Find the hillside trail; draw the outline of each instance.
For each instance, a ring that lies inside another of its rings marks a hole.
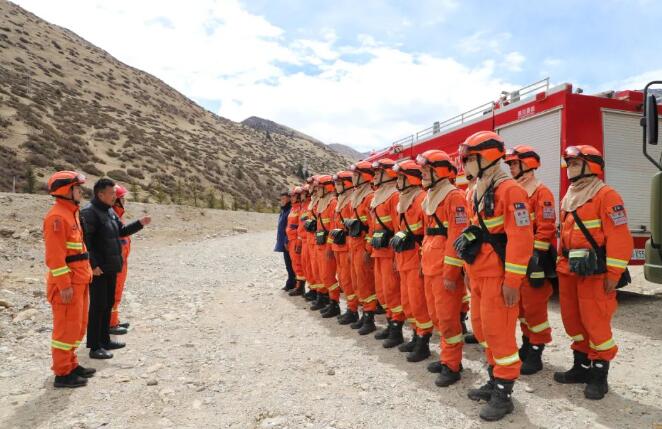
[[[610,394],[598,403],[584,400],[581,386],[558,386],[551,381],[552,372],[568,366],[570,355],[555,301],[550,315],[556,341],[545,351],[546,370],[517,384],[515,394],[516,412],[501,422],[485,425],[478,418],[479,405],[466,398],[466,390],[485,381],[483,353],[474,345],[466,346],[463,379],[450,389],[436,388],[433,375],[426,372],[427,363],[409,364],[397,350],[385,350],[372,336],[360,337],[353,330],[338,325],[334,319],[321,319],[300,297],[290,298],[280,290],[284,280],[281,255],[273,252],[273,230],[203,240],[137,248],[130,262],[130,275],[121,316],[132,324],[128,335],[117,338],[128,343],[126,348],[116,351],[114,360],[92,362],[81,349],[81,364],[99,369],[87,387],[73,390],[53,390],[48,347],[50,316],[46,313],[40,321],[45,327],[34,329],[19,342],[2,343],[0,383],[0,428],[87,428],[166,427],[189,428],[374,428],[575,427],[646,428],[662,422],[662,389],[660,325],[653,325],[661,301],[648,297],[624,297],[615,325],[621,352],[612,373]],[[438,338],[435,334],[433,349],[438,351]]]

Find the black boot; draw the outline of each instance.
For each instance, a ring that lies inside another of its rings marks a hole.
[[[413,335],[411,339],[408,343],[403,344],[398,347],[398,350],[401,352],[412,353],[418,341],[418,334],[414,331]]]
[[[467,328],[466,321],[468,318],[467,313],[460,313],[460,318],[462,329],[462,333],[464,337],[464,340],[465,344],[478,344],[478,341],[473,333]]]
[[[501,419],[514,410],[514,406],[511,397],[514,384],[514,381],[499,379],[495,379],[495,386],[489,401],[480,411],[479,415],[483,420],[490,421],[496,421]]]
[[[331,303],[328,309],[322,316],[324,318],[330,318],[338,316],[341,313],[339,303],[335,301],[331,301]]]
[[[295,282],[289,283],[291,282],[287,282],[283,288],[280,289],[284,291],[289,291],[295,288]]]
[[[377,340],[384,340],[388,338],[389,336],[390,331],[391,327],[391,320],[387,318],[387,324],[385,328],[377,332],[373,337]]]
[[[320,315],[323,317],[329,311],[330,311],[333,306],[333,301],[329,299],[326,304],[320,311]]]
[[[584,393],[585,398],[595,400],[603,399],[608,390],[608,373],[610,365],[610,361],[596,360],[592,362],[592,366],[590,372],[589,380],[585,388]]]
[[[310,310],[314,311],[318,311],[324,308],[329,302],[329,298],[327,294],[318,293],[318,297],[316,301],[314,301],[312,307],[311,305]]]
[[[358,313],[347,309],[347,311],[338,318],[338,323],[341,325],[346,325],[357,322],[359,320]]]
[[[413,351],[407,355],[407,361],[413,363],[422,361],[426,359],[431,355],[429,347],[429,341],[432,334],[426,334],[419,337]]]
[[[390,329],[388,338],[382,344],[384,348],[392,348],[401,344],[404,342],[402,331],[404,322],[390,321]]]
[[[586,354],[578,351],[573,351],[574,361],[572,368],[565,372],[555,372],[553,377],[556,382],[564,384],[569,384],[588,383],[591,366],[591,363]]]
[[[469,390],[468,395],[469,399],[476,401],[484,400],[485,401],[489,401],[492,395],[495,385],[495,380],[493,374],[493,366],[488,366],[487,371],[489,376],[489,380],[483,385],[478,388]]]
[[[451,370],[448,366],[442,364],[442,369],[440,373],[435,382],[438,387],[447,387],[455,383],[461,379],[460,371],[455,372]]]
[[[366,315],[365,311],[364,311],[361,316],[361,318],[350,324],[351,329],[359,329],[362,327],[366,317]]]
[[[526,357],[522,364],[521,369],[521,374],[526,375],[531,375],[537,373],[543,369],[543,365],[541,357],[545,346],[544,344],[538,345],[530,344]]]
[[[65,376],[55,376],[54,387],[59,388],[75,388],[85,386],[87,385],[87,379],[79,376],[73,370],[71,373]]]
[[[92,368],[86,368],[79,365],[72,372],[80,377],[85,378],[89,378],[93,377],[96,372],[96,369]]]
[[[291,290],[288,294],[290,296],[299,296],[304,295],[305,289],[305,281],[299,280],[295,289]]]
[[[378,301],[377,306],[375,312],[375,314],[380,315],[385,314],[386,312],[382,305]]]
[[[313,301],[317,299],[317,295],[318,295],[316,291],[312,289],[311,289],[303,295],[304,299],[307,301]]]
[[[528,337],[524,335],[522,335],[522,344],[518,351],[520,360],[523,362],[526,360],[531,345]]]
[[[428,372],[435,373],[441,373],[444,366],[440,361],[437,361],[430,363],[427,367]]]
[[[360,335],[366,335],[371,333],[375,331],[376,327],[374,323],[374,312],[364,312],[364,316],[365,318],[361,327],[358,331],[359,336]]]

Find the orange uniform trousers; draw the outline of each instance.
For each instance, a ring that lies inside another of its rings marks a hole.
[[[398,273],[394,268],[395,263],[394,258],[386,257],[373,258],[374,262],[374,275],[377,294],[379,301],[386,309],[386,314],[389,319],[400,322],[405,320],[405,314],[401,300],[401,290],[400,277]]]
[[[78,365],[76,352],[86,332],[88,315],[89,296],[87,284],[78,284],[72,283],[73,297],[71,302],[67,304],[62,303],[58,289],[53,286],[48,289],[48,299],[51,305],[53,314],[53,328],[51,346],[53,364],[52,369],[55,375],[60,376],[69,375]]]
[[[352,243],[353,240],[363,241],[364,238],[353,238],[349,238],[350,242],[351,262],[356,282],[355,287],[360,302],[365,312],[374,312],[376,309],[377,297],[375,287],[373,261],[370,257],[368,251],[363,247],[363,243]]]
[[[307,243],[309,259],[311,280],[309,280],[310,284],[310,289],[323,293],[327,292],[322,282],[320,273],[319,268],[319,259],[317,256],[317,247],[314,234],[309,233]]]
[[[322,245],[316,245],[316,256],[320,282],[320,291],[324,293],[328,293],[331,300],[338,302],[340,297],[340,292],[339,285],[336,279],[336,272],[337,268],[335,256],[330,243],[327,243]]]
[[[515,336],[515,332],[518,319],[519,307],[516,305],[510,308],[505,305],[502,293],[503,277],[472,277],[471,290],[471,297],[472,307],[471,318],[475,336],[484,348],[488,364],[494,367],[493,373],[494,377],[506,380],[514,380],[519,377],[521,365],[518,353],[518,347]]]
[[[466,294],[466,289],[463,278],[456,279],[456,289],[453,291],[449,291],[444,287],[442,274],[434,276],[425,276],[425,282],[426,298],[431,294],[433,299],[432,306],[435,315],[433,321],[441,336],[440,349],[440,362],[446,365],[452,370],[456,372],[460,370],[464,340],[460,318],[460,313],[464,306],[463,300]]]
[[[529,338],[530,343],[536,345],[547,344],[552,341],[551,331],[551,327],[548,320],[548,302],[553,292],[552,284],[546,280],[544,285],[539,288],[532,288],[527,278],[525,279],[520,288],[520,300],[519,304],[520,310],[519,317],[521,330],[523,335]]]
[[[406,292],[411,313],[411,317],[415,320],[415,330],[420,335],[424,335],[432,332],[433,327],[433,323],[428,311],[425,291],[424,280],[420,273],[419,269],[408,270],[400,271],[401,283],[402,290],[406,290]]]
[[[350,311],[356,312],[358,309],[359,300],[354,286],[354,275],[351,262],[350,253],[349,251],[336,251],[335,253],[337,268],[337,279],[341,289],[345,296],[347,306]]]
[[[294,271],[296,276],[296,280],[304,280],[306,279],[303,266],[302,255],[302,251],[297,252],[296,250],[297,246],[302,247],[302,242],[299,240],[293,240],[288,243],[288,248],[292,263],[292,267]]]
[[[558,272],[561,313],[563,322],[566,332],[573,340],[571,349],[588,354],[589,360],[601,360],[610,361],[615,358],[618,348],[612,337],[611,320],[617,308],[616,292],[604,293],[604,285],[605,275],[599,275],[584,277]]]
[[[123,243],[122,248],[122,253],[123,263],[122,270],[117,274],[115,294],[113,307],[111,311],[110,322],[110,327],[116,326],[120,323],[119,314],[119,308],[128,274],[128,259],[130,252],[130,245]]]

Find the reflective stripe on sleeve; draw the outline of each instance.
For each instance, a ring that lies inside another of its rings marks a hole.
[[[516,274],[525,275],[527,270],[527,268],[525,265],[521,265],[507,262],[505,264],[505,271],[508,272]]]
[[[601,220],[599,219],[594,219],[590,220],[584,220],[582,221],[587,229],[594,229],[599,228],[603,225],[601,225]],[[574,228],[575,230],[579,230],[580,228],[575,223]]]
[[[81,242],[66,242],[66,248],[72,250],[83,250],[83,243]]]
[[[546,251],[550,249],[551,243],[546,242],[537,240],[535,240],[534,243],[534,248],[538,250],[541,250]]]
[[[498,226],[500,226],[504,224],[504,215],[492,218],[484,219],[484,222],[487,228],[494,228]]]
[[[460,259],[459,259],[449,256],[445,255],[447,256],[444,256],[444,264],[445,264],[458,267],[462,267],[464,263],[464,261]]]
[[[64,266],[56,269],[51,270],[51,273],[53,277],[57,277],[60,276],[67,274],[71,272],[70,268],[68,266]]]
[[[621,269],[625,269],[627,266],[629,261],[613,258],[607,257],[607,261],[606,262],[608,267],[613,267]]]

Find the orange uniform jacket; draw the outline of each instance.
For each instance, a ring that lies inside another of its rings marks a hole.
[[[423,242],[422,255],[422,268],[425,276],[435,276],[440,275],[451,280],[457,280],[462,274],[463,261],[458,257],[453,244],[469,223],[470,214],[468,209],[465,195],[462,190],[458,189],[450,192],[438,207],[435,213],[438,218],[447,229],[447,236],[439,235],[426,235]],[[433,216],[424,215],[425,228],[438,228],[438,224]]]
[[[370,236],[374,236],[375,232],[379,233],[380,230],[384,230],[384,228],[377,219],[378,216],[381,221],[390,231],[394,233],[398,231],[398,216],[397,207],[399,199],[399,193],[395,192],[384,202],[373,209],[370,226]],[[372,258],[394,258],[394,252],[389,245],[388,247],[378,249],[374,248],[372,250]]]
[[[331,227],[331,229],[345,229],[344,220],[351,219],[355,217],[353,211],[351,207],[351,202],[348,201],[346,205],[342,208],[340,212],[334,212]],[[349,238],[348,236],[343,245],[339,245],[334,243],[332,246],[332,250],[336,252],[349,252]],[[336,205],[334,205],[335,210]]]
[[[404,214],[404,218],[412,233],[419,237],[423,237],[424,233],[424,215],[422,207],[422,203],[426,196],[426,192],[420,192],[415,198],[411,205]],[[420,253],[420,246],[417,241],[415,247],[416,248],[395,254],[397,265],[399,271],[419,270],[421,266]],[[407,228],[399,213],[396,211],[395,223],[397,226],[395,232],[401,231],[408,232]]]
[[[79,217],[79,208],[75,203],[64,200],[57,199],[55,203],[46,216],[43,223],[43,232],[46,252],[45,257],[45,262],[49,270],[47,276],[48,298],[52,303],[55,294],[62,290],[70,287],[74,284],[88,284],[92,278],[92,271],[88,260],[83,260],[72,262],[67,262],[67,257],[73,257],[87,252],[83,237],[83,233]]]
[[[496,187],[494,214],[488,218],[482,210],[481,215],[486,226],[491,234],[505,233],[508,238],[505,255],[505,268],[504,264],[489,243],[483,243],[482,248],[470,269],[472,277],[503,277],[505,284],[511,287],[520,287],[526,275],[527,267],[532,254],[534,241],[528,206],[528,197],[523,188],[512,179],[507,179]],[[477,215],[473,222],[478,225]]]
[[[556,217],[554,196],[550,189],[541,183],[529,199],[529,203],[534,233],[534,247],[539,250],[548,251],[556,242]]]
[[[372,250],[371,242],[372,236],[371,232],[372,218],[370,211],[370,205],[374,195],[369,193],[359,205],[356,210],[352,209],[352,219],[357,219],[356,215],[358,212],[359,219],[362,223],[367,225],[369,229],[368,233],[363,233],[361,237],[348,237],[348,240],[350,248],[355,251],[362,249],[370,253]]]
[[[298,232],[300,220],[301,212],[302,212],[300,203],[293,203],[287,221],[287,226],[286,233],[289,243],[295,243],[298,239]]]
[[[578,215],[599,246],[606,246],[607,266],[607,276],[611,279],[617,281],[625,270],[631,257],[633,248],[633,239],[628,228],[627,217],[623,201],[619,194],[612,188],[605,186],[598,192],[594,198],[577,209]],[[561,211],[561,248],[566,250],[577,249],[592,249],[590,244],[576,225],[573,216],[569,213]],[[558,271],[566,274],[570,274],[567,258],[560,254],[558,266]]]

